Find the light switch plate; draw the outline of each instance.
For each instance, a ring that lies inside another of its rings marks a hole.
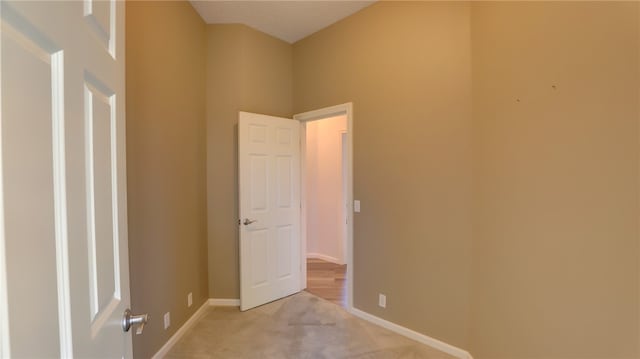
[[[386,308],[386,295],[382,294],[379,294],[379,301],[378,305],[383,308]]]
[[[164,329],[166,330],[170,325],[170,313],[168,312],[164,314]]]
[[[359,213],[360,213],[360,201],[358,200],[354,200],[354,212]]]

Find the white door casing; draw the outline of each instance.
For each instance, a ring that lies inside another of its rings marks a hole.
[[[123,312],[130,302],[129,293],[126,199],[124,89],[124,1],[86,1],[16,2],[1,2],[1,96],[0,139],[1,154],[0,211],[0,248],[4,248],[5,269],[0,258],[0,279],[7,278],[0,285],[0,339],[2,355],[13,357],[132,357],[131,334],[123,332],[121,325]],[[3,302],[3,286],[6,291]]]
[[[341,193],[341,214],[342,234],[342,256],[343,264],[349,264],[348,256],[349,218],[348,189],[348,183],[347,174],[349,169],[348,152],[348,134],[346,131],[341,133],[341,180],[342,184]]]
[[[239,164],[240,244],[241,310],[246,310],[295,293],[300,291],[300,179],[300,122],[289,119],[243,112],[239,112]]]

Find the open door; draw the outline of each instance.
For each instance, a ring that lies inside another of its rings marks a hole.
[[[241,284],[240,307],[243,311],[295,293],[300,291],[300,184],[300,124],[296,120],[243,112],[239,112],[239,152],[240,260]]]
[[[3,0],[0,4],[1,27],[0,208],[0,255],[4,257],[4,266],[0,266],[0,356],[19,358],[61,358],[84,357],[130,358],[132,354],[131,333],[123,331],[123,314],[130,303],[128,262],[125,143],[124,1],[49,1],[35,2]],[[129,317],[131,323],[141,324],[147,317]]]

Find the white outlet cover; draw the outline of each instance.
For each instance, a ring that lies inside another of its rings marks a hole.
[[[170,325],[170,312],[168,312],[164,314],[164,329],[166,330]]]
[[[188,295],[187,301],[188,307],[191,307],[193,303],[193,298],[192,293],[191,291]]]
[[[360,211],[360,201],[358,200],[354,200],[354,212],[359,213]]]
[[[385,308],[386,308],[386,295],[383,294],[379,294],[379,303],[378,303],[380,307]]]

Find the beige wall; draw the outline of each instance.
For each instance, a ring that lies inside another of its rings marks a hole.
[[[127,5],[127,92],[130,247],[132,256],[146,258],[144,265],[132,261],[132,292],[134,309],[148,310],[156,318],[171,309],[175,329],[189,313],[183,312],[186,291],[195,286],[196,306],[207,297],[238,299],[237,110],[284,116],[350,101],[354,102],[354,197],[362,201],[362,212],[355,215],[355,307],[470,351],[477,358],[638,358],[640,333],[639,162],[640,6],[636,3],[540,3],[380,2],[291,46],[243,25],[210,25],[206,28],[188,4],[158,3],[152,8],[136,2]],[[136,337],[136,356],[150,356],[173,332],[161,330],[161,319],[152,322],[144,336]],[[208,294],[204,234],[204,124],[205,92],[206,110],[208,233]],[[387,294],[387,309],[377,308],[377,293]]]
[[[211,298],[239,298],[238,209],[237,168],[237,126],[238,110],[288,117],[292,115],[292,50],[289,44],[243,25],[208,25],[206,43],[207,59],[206,90],[207,112],[207,188],[209,239],[209,294]]]
[[[126,4],[126,103],[129,236],[132,308],[134,312],[151,314],[151,319],[141,336],[134,336],[134,357],[147,358],[154,354],[208,298],[206,225],[205,142],[205,25],[188,2],[128,2]],[[171,325],[167,331],[163,330],[163,313],[171,311]],[[187,309],[187,295],[193,291],[194,305]]]
[[[294,113],[354,101],[354,196],[361,201],[362,211],[354,216],[354,303],[357,308],[466,349],[469,314],[471,229],[471,85],[470,6],[466,3],[411,2],[407,3],[377,3],[299,42],[294,45]],[[387,294],[387,309],[377,307],[378,293]]]
[[[342,137],[347,131],[347,119],[345,115],[305,123],[306,125],[305,168],[306,214],[307,256],[323,259],[338,263],[344,263],[345,259],[346,233],[346,205],[343,172],[343,154]]]
[[[294,113],[350,101],[354,102],[354,134],[355,198],[362,200],[362,213],[355,214],[355,307],[471,351],[475,358],[635,358],[639,357],[639,268],[638,221],[640,217],[638,120],[640,116],[639,4],[635,3],[399,3],[376,4],[294,45]],[[387,310],[375,306],[378,292],[388,294]]]
[[[474,137],[474,230],[471,353],[478,358],[638,358],[639,254],[639,146],[640,28],[638,3],[504,3],[474,4],[472,12]]]

